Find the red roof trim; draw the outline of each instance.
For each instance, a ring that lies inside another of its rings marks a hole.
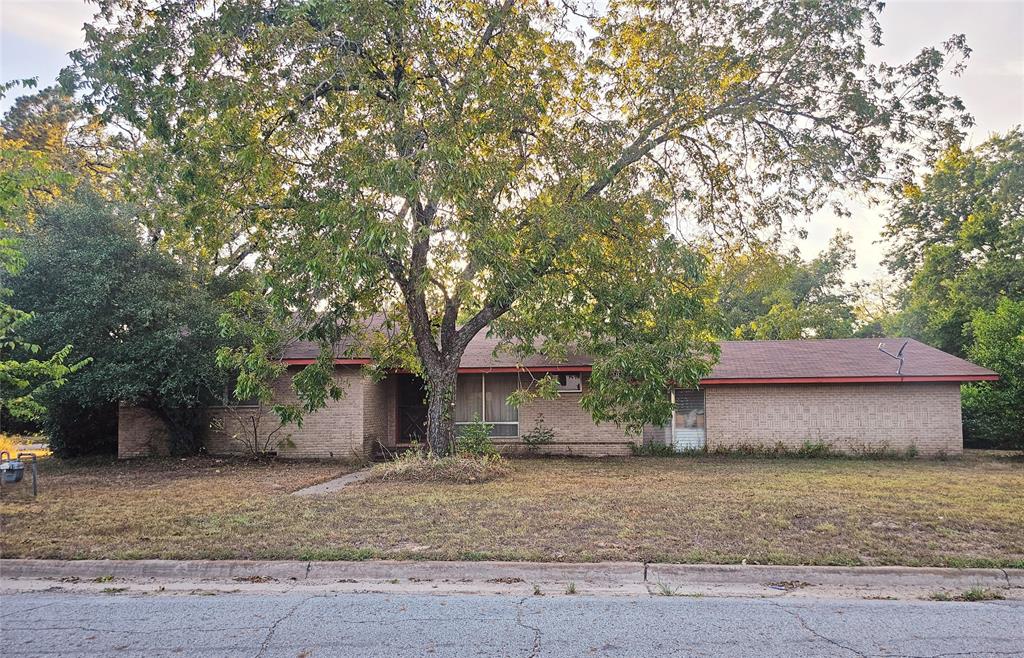
[[[523,367],[460,367],[457,372],[466,374],[475,373],[512,373],[523,372],[546,373],[587,372],[591,372],[593,367],[581,365],[579,366],[545,366]]]
[[[896,376],[854,376],[765,378],[706,378],[699,381],[701,386],[718,385],[771,384],[884,383],[945,382],[994,381],[1000,379],[998,375],[979,374],[975,375]],[[546,373],[591,372],[593,367],[587,365],[564,366],[553,366],[509,367],[464,367],[457,369],[461,374],[512,373],[526,372]],[[335,365],[361,366],[371,364],[373,360],[364,358],[339,358],[334,361]],[[317,359],[283,359],[284,363],[290,366],[297,365],[311,365],[316,363]],[[395,370],[399,373],[407,371]]]
[[[457,373],[464,374],[486,374],[509,373],[561,373],[592,372],[592,366],[539,366],[537,367],[460,367]],[[409,374],[409,370],[400,369],[391,371],[398,374]]]
[[[949,375],[947,376],[884,376],[820,377],[772,378],[711,378],[699,380],[701,385],[758,384],[804,384],[827,383],[901,383],[924,382],[994,381],[999,379],[999,375]]]
[[[592,372],[592,367],[588,365],[580,365],[576,366],[542,366],[520,367],[460,367],[457,372],[466,374],[475,373],[492,373],[543,372],[557,373],[566,372]],[[372,359],[358,359],[354,358],[344,359],[339,358],[334,361],[335,365],[368,365],[372,363]],[[306,359],[293,358],[282,360],[287,365],[311,365],[316,363],[317,359]],[[397,369],[392,372],[406,374],[410,371],[402,369]]]
[[[334,362],[335,365],[367,365],[373,362],[369,359],[360,359],[356,358],[344,359],[336,358]],[[301,358],[289,358],[282,361],[287,365],[311,365],[317,363],[317,359]]]

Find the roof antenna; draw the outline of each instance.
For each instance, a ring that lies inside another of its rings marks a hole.
[[[897,352],[896,354],[892,354],[885,349],[885,342],[880,342],[877,349],[881,352],[899,361],[899,364],[896,375],[900,377],[904,361],[903,352],[910,340],[906,340]]]

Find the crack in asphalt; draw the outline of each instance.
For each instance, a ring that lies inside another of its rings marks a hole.
[[[526,596],[519,600],[516,606],[517,611],[516,622],[520,627],[533,631],[534,635],[534,641],[532,650],[528,658],[534,658],[539,655],[541,647],[542,632],[539,627],[529,625],[524,622],[522,617],[523,613],[523,607],[530,596]]]
[[[960,656],[975,656],[980,654],[989,655],[1024,656],[1024,652],[1018,651],[971,651],[965,652],[944,653],[924,655],[905,654],[887,655],[883,658],[942,658]]]
[[[868,655],[853,648],[843,644],[819,632],[810,626],[797,611],[786,607],[780,603],[771,601],[770,604],[782,610],[796,619],[805,630],[820,639],[836,647],[849,652],[860,658],[869,658]]]
[[[25,609],[20,609],[12,612],[0,614],[0,619],[4,619],[15,616],[23,616],[28,613],[61,603],[61,601],[55,601],[44,604],[31,608]]]
[[[131,635],[145,635],[149,636],[155,633],[180,632],[206,633],[211,632],[246,631],[257,631],[264,630],[264,626],[244,627],[204,628],[192,626],[169,628],[160,628],[158,632],[151,629],[143,630],[97,628],[82,626],[36,627],[24,626],[23,630],[34,632],[43,631],[65,631],[74,630],[95,633]]]
[[[1016,651],[963,651],[952,653],[930,654],[926,656],[921,656],[913,654],[900,654],[887,656],[886,658],[945,658],[948,656],[976,656],[980,654],[987,656],[1024,656],[1024,652]]]
[[[265,655],[274,634],[280,624],[290,617],[301,607],[309,601],[320,595],[311,595],[301,599],[298,603],[291,607],[289,611],[284,614],[271,624],[265,637],[255,657],[260,658]]]

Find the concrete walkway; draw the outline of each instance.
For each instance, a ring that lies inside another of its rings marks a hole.
[[[647,564],[630,562],[592,563],[380,561],[344,562],[260,561],[80,560],[76,561],[0,559],[0,591],[12,592],[63,589],[68,591],[99,592],[114,585],[135,592],[170,591],[188,592],[199,590],[216,592],[263,591],[426,593],[531,595],[537,590],[553,594],[565,593],[571,583],[576,592],[616,596],[681,595],[771,597],[790,596],[863,599],[886,598],[921,599],[941,593],[954,597],[974,588],[983,588],[1006,599],[1024,599],[1024,570],[885,567],[833,567]]]
[[[292,495],[301,496],[309,496],[333,493],[348,486],[365,481],[369,477],[372,467],[368,467],[332,480],[298,490],[292,493]]]

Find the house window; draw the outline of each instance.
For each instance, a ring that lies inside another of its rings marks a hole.
[[[705,395],[704,390],[688,389],[676,389],[673,393],[674,408],[673,427],[673,443],[677,451],[704,449],[706,438]]]
[[[563,374],[557,374],[556,377],[558,384],[558,391],[564,393],[582,392],[582,377],[580,373],[565,373]]]
[[[507,399],[518,387],[515,375],[481,375],[460,375],[457,380],[456,390],[455,421],[457,428],[480,420],[492,426],[491,437],[513,438],[519,436],[519,426],[518,409],[508,403]]]
[[[239,400],[235,395],[236,382],[234,376],[229,382],[225,383],[222,393],[221,400],[223,407],[254,407],[259,406],[260,401],[256,396],[245,400]]]

